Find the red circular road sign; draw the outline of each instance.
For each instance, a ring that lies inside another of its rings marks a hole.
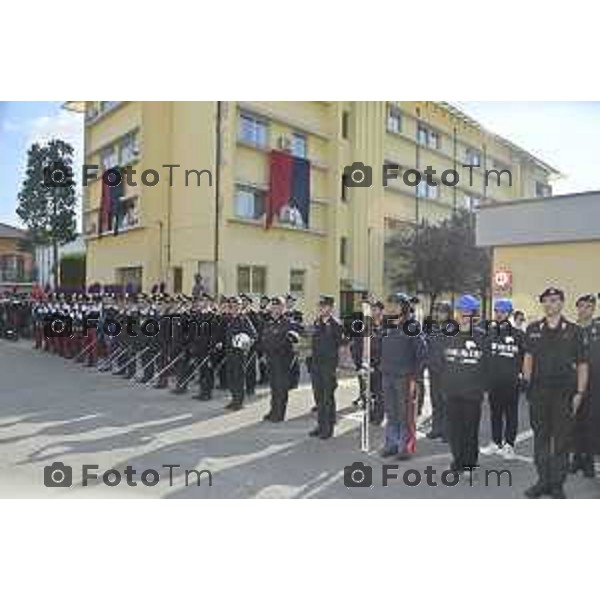
[[[494,282],[497,287],[502,289],[506,289],[510,287],[512,282],[512,275],[511,271],[504,269],[498,269],[494,274]]]

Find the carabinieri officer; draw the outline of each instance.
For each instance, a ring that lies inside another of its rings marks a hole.
[[[574,427],[575,417],[582,403],[588,384],[588,343],[584,330],[563,317],[564,294],[562,290],[550,286],[539,296],[546,316],[530,325],[526,329],[523,375],[530,404],[530,420],[534,435],[534,458],[539,480],[524,493],[529,498],[539,498],[545,495],[558,499],[566,497],[563,488],[568,466],[568,446]]]

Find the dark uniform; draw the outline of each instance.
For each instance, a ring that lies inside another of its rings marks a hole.
[[[313,393],[317,408],[318,420],[318,426],[309,435],[325,439],[330,438],[333,434],[336,418],[335,391],[337,387],[337,369],[339,358],[339,350],[343,340],[343,326],[335,317],[331,316],[325,320],[320,317],[315,321],[312,330],[310,366],[310,371]],[[334,302],[333,297],[325,296],[320,299],[320,303],[332,306]]]
[[[258,352],[258,346],[260,339],[260,333],[262,326],[261,320],[261,315],[252,308],[253,299],[246,295],[242,295],[242,300],[246,303],[244,313],[252,324],[255,331],[255,337],[254,342],[249,350],[246,361],[245,378],[246,394],[250,396],[254,395],[257,382]]]
[[[514,448],[518,426],[519,376],[521,371],[524,346],[524,333],[512,326],[506,321],[498,324],[488,323],[486,333],[490,351],[488,375],[488,387],[491,416],[492,441],[500,448],[505,442]]]
[[[440,439],[447,442],[447,399],[442,380],[445,362],[444,353],[444,342],[445,336],[439,328],[439,324],[435,326],[428,324],[426,319],[426,330],[425,334],[426,344],[426,364],[429,375],[429,383],[432,413],[431,418],[431,429],[427,436],[430,439]]]
[[[530,497],[537,497],[545,493],[557,493],[558,497],[562,497],[562,486],[567,475],[569,441],[572,434],[574,421],[572,400],[577,390],[577,365],[588,361],[588,344],[583,329],[561,316],[557,326],[553,328],[549,327],[545,318],[528,326],[525,336],[525,353],[532,356],[532,370],[528,388],[528,398],[530,405],[530,420],[534,435],[534,457],[539,480],[537,484],[528,490]]]
[[[386,319],[386,330],[383,336],[381,346],[381,364],[383,395],[385,414],[385,445],[382,453],[384,457],[396,454],[403,460],[416,452],[415,409],[416,394],[410,389],[413,388],[416,393],[417,378],[425,353],[423,337],[404,332],[404,321],[393,323],[390,319]],[[408,310],[408,296],[405,301]],[[409,313],[406,319],[411,320]]]
[[[589,343],[589,358],[590,372],[587,417],[586,442],[585,449],[587,454],[588,468],[588,475],[594,475],[594,455],[600,454],[600,318],[595,318],[587,331]]]
[[[304,330],[304,319],[303,314],[301,311],[294,308],[295,302],[296,301],[295,297],[290,294],[286,295],[286,301],[288,305],[288,308],[285,313],[286,317],[296,324],[297,330],[301,334]],[[300,360],[295,359],[291,365],[290,374],[290,388],[295,390],[298,386],[300,381],[301,373]]]
[[[241,313],[230,315],[226,323],[225,338],[227,381],[232,398],[231,402],[225,407],[236,411],[242,407],[245,395],[245,373],[251,349],[256,341],[256,331],[247,315]],[[244,335],[250,340],[247,344],[242,341]],[[237,303],[239,299],[231,300]]]
[[[284,421],[288,400],[288,396],[291,382],[290,370],[295,356],[294,346],[299,340],[299,335],[296,323],[283,314],[278,317],[273,317],[265,321],[262,333],[262,349],[266,355],[271,395],[271,404],[269,413],[263,419],[274,422]],[[282,304],[282,299],[274,298],[271,302]]]
[[[600,453],[598,442],[598,428],[600,424],[597,403],[598,398],[594,399],[594,390],[598,391],[598,383],[593,380],[598,377],[600,365],[600,320],[592,318],[596,303],[596,297],[593,293],[579,297],[576,303],[577,308],[591,309],[590,314],[591,319],[587,322],[585,313],[579,316],[584,320],[578,321],[578,325],[584,329],[589,343],[589,384],[581,405],[575,416],[575,425],[572,445],[573,455],[569,468],[570,473],[577,473],[580,469],[584,476],[592,479],[595,475],[594,455]]]
[[[447,403],[447,416],[448,438],[453,458],[451,468],[457,471],[474,468],[478,465],[479,443],[479,427],[481,415],[481,407],[486,384],[486,354],[485,335],[483,331],[474,327],[472,331],[463,329],[455,336],[444,337],[444,366],[442,376],[442,385],[445,391]]]
[[[265,354],[262,345],[262,329],[267,321],[270,319],[270,315],[268,311],[268,306],[271,299],[267,296],[263,295],[260,300],[259,310],[258,312],[260,320],[260,330],[257,330],[258,339],[257,346],[257,357],[259,374],[259,378],[258,382],[260,386],[268,383],[267,362]]]
[[[200,329],[197,335],[193,341],[191,350],[197,365],[199,380],[199,393],[193,396],[196,399],[207,401],[211,399],[214,386],[214,371],[218,364],[216,361],[217,354],[222,350],[224,343],[224,331],[218,315],[208,308],[205,308],[197,313],[196,317],[200,325]],[[208,300],[213,301],[209,296]]]

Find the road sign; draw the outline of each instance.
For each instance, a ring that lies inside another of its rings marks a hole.
[[[510,270],[503,268],[498,268],[494,273],[493,284],[494,282],[494,291],[497,293],[508,293],[512,292],[512,273]]]

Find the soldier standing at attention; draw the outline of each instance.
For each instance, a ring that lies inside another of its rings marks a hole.
[[[258,372],[259,374],[258,384],[263,385],[268,383],[267,367],[267,363],[261,340],[262,334],[260,330],[257,331],[259,339],[257,345]],[[258,314],[259,322],[262,329],[270,318],[270,311],[269,309],[271,300],[268,296],[264,295],[260,297]]]
[[[425,330],[427,351],[426,358],[427,369],[429,374],[430,392],[432,413],[431,418],[431,430],[426,434],[428,439],[447,442],[447,407],[446,394],[442,384],[442,379],[444,364],[444,342],[441,327],[452,318],[452,308],[450,303],[444,301],[435,307],[433,322],[425,320],[427,326]]]
[[[584,396],[581,407],[576,414],[573,444],[574,453],[570,462],[569,469],[570,473],[577,473],[580,469],[585,477],[591,478],[595,476],[593,443],[594,433],[593,425],[597,425],[597,419],[592,420],[592,400],[591,395],[593,391],[592,386],[595,387],[593,380],[598,364],[596,357],[598,338],[598,322],[594,320],[594,313],[596,305],[596,297],[592,293],[579,297],[576,303],[577,317],[577,324],[585,330],[590,344],[590,382],[589,389]]]
[[[472,295],[463,295],[458,300],[456,306],[460,316],[460,329],[456,335],[448,335],[444,337],[444,364],[442,378],[442,385],[447,395],[447,414],[448,436],[453,459],[450,469],[457,472],[470,471],[478,466],[479,440],[479,428],[482,403],[486,386],[487,357],[485,333],[473,323],[480,311],[480,301]]]
[[[424,344],[419,328],[407,326],[412,319],[411,308],[411,297],[403,293],[396,293],[389,297],[390,312],[385,318],[383,336],[381,342],[381,365],[383,396],[385,415],[385,441],[381,456],[385,457],[396,456],[399,461],[409,459],[415,450],[414,446],[413,425],[416,413],[415,406],[417,395],[417,378],[424,354]]]
[[[303,313],[295,308],[296,304],[296,298],[291,294],[287,294],[285,298],[286,304],[285,315],[298,325],[297,330],[300,334],[303,330]],[[298,360],[294,360],[291,369],[291,381],[290,388],[295,389],[298,387],[301,375],[300,363]]]
[[[270,410],[262,419],[273,422],[280,422],[284,420],[286,411],[290,386],[290,370],[294,356],[294,346],[300,339],[297,329],[297,325],[289,318],[284,315],[284,308],[285,302],[283,297],[273,297],[270,307],[271,318],[264,322],[262,333],[262,346],[267,359],[271,396],[271,405]]]
[[[524,342],[524,333],[511,325],[509,318],[512,312],[512,302],[508,299],[497,299],[494,304],[494,321],[488,322],[486,326],[487,341],[490,349],[490,360],[488,374],[488,384],[492,437],[494,444],[489,450],[482,452],[489,455],[498,454],[507,459],[513,459],[515,455],[514,448],[517,434],[520,381]]]
[[[242,312],[251,322],[256,332],[255,340],[248,353],[245,375],[246,394],[249,396],[254,396],[257,380],[258,345],[260,338],[261,322],[260,315],[253,308],[253,299],[246,294],[241,294]]]
[[[530,405],[530,420],[534,435],[534,458],[539,480],[524,493],[529,498],[539,498],[545,495],[558,499],[566,497],[563,488],[568,466],[568,446],[573,429],[574,419],[581,406],[588,383],[588,344],[584,330],[563,317],[564,292],[550,286],[539,296],[545,313],[544,318],[529,325],[526,332],[523,376]]]
[[[230,410],[238,410],[242,408],[245,395],[245,375],[248,358],[252,347],[256,340],[256,332],[249,317],[242,312],[242,299],[234,295],[229,301],[230,315],[225,328],[225,341],[227,377],[227,381],[232,398],[230,403],[224,407]]]
[[[333,316],[334,300],[333,296],[324,296],[319,299],[318,316],[313,326],[312,339],[312,353],[310,363],[310,371],[314,398],[317,406],[318,426],[310,432],[310,436],[325,439],[332,437],[336,419],[335,390],[337,386],[337,369],[339,357],[339,350],[343,340],[343,325]]]

